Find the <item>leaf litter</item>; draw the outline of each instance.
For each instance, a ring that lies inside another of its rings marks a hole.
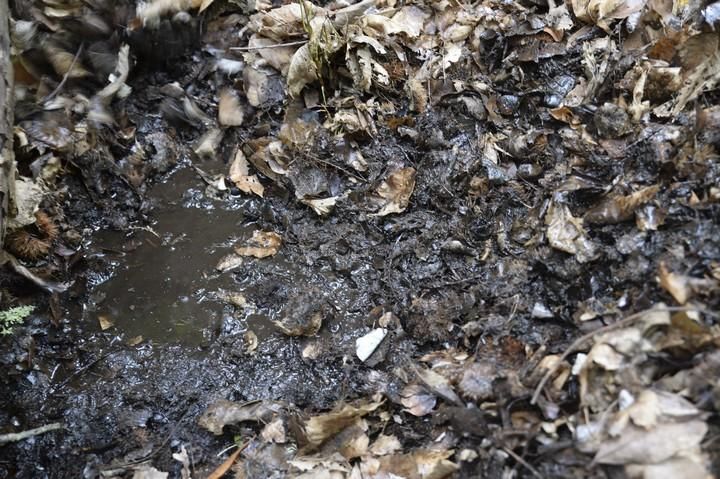
[[[297,406],[271,394],[251,402],[214,401],[196,422],[215,435],[244,434],[248,442],[220,470],[232,468],[236,477],[517,477],[604,477],[612,472],[631,477],[709,477],[716,470],[712,438],[716,436],[718,341],[718,126],[719,47],[716,4],[606,0],[555,2],[335,2],[326,4],[155,0],[129,9],[125,41],[118,42],[101,6],[36,2],[40,8],[14,11],[13,52],[19,103],[14,131],[19,166],[8,229],[37,238],[39,210],[59,210],[65,180],[56,163],[76,169],[97,203],[110,188],[131,190],[130,206],[146,193],[146,180],[169,170],[185,154],[198,166],[220,160],[223,170],[202,175],[209,195],[275,202],[255,218],[255,231],[218,262],[216,270],[242,276],[265,270],[276,255],[311,266],[332,255],[340,275],[359,277],[364,269],[378,273],[363,284],[382,284],[359,301],[369,321],[347,350],[329,357],[351,370],[349,400],[319,407],[308,396]],[[139,93],[134,68],[153,60],[152,37],[164,28],[190,32],[200,17],[208,25],[189,50],[165,53],[187,61],[192,50],[205,66],[179,83],[164,81],[142,100],[157,105],[164,130],[154,137],[139,129],[131,114]],[[316,288],[274,297],[279,288],[271,283],[268,296],[281,307],[272,323],[284,334],[305,341],[325,332],[340,311]],[[40,274],[64,274],[60,257],[65,243],[80,244],[65,222],[40,257],[7,259],[38,285],[46,282],[17,261],[25,261]],[[266,300],[235,292],[223,297],[249,315]],[[87,44],[61,36],[72,24],[93,31],[98,41]],[[243,331],[246,357],[267,355],[257,334]],[[145,464],[132,470],[133,477],[168,477],[166,473]],[[397,321],[375,326],[377,306],[390,309]],[[181,449],[173,455],[187,477],[194,459]],[[356,263],[361,251],[372,256],[366,265],[342,263],[344,254]],[[302,361],[327,362],[321,346]]]

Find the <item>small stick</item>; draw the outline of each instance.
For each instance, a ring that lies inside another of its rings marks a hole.
[[[84,41],[78,49],[73,59],[69,68],[64,75],[61,81],[55,89],[42,100],[43,103],[48,101],[54,98],[61,90],[64,86],[79,57],[83,50],[84,46]]]
[[[261,45],[256,46],[236,47],[230,47],[229,50],[240,51],[249,51],[263,49],[269,49],[287,47],[292,46],[303,45],[307,43],[307,40],[301,40],[299,41],[289,42],[285,43],[270,45],[261,46]]]
[[[625,318],[607,326],[598,329],[584,335],[574,341],[560,357],[558,361],[546,372],[537,386],[531,399],[530,404],[536,404],[538,398],[547,382],[550,378],[559,368],[562,363],[567,357],[578,349],[588,340],[599,334],[602,334],[628,325],[639,318],[650,312],[670,312],[697,311],[714,316],[714,313],[695,307],[664,307],[662,308],[653,308],[635,313]]]
[[[16,433],[12,433],[4,434],[0,435],[0,445],[12,442],[18,442],[33,436],[60,429],[62,429],[65,427],[60,423],[52,423],[47,425],[32,429]]]
[[[501,449],[512,457],[512,458],[531,472],[533,476],[539,479],[544,479],[544,476],[526,461],[521,457],[509,448],[507,447],[502,447]]]

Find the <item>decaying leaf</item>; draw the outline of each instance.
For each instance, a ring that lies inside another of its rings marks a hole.
[[[305,434],[310,446],[317,447],[333,436],[353,423],[358,419],[375,410],[382,404],[382,400],[378,402],[362,403],[356,406],[349,404],[343,405],[330,412],[312,417],[305,422],[304,427]]]
[[[435,408],[437,401],[436,396],[428,391],[426,387],[418,384],[413,384],[405,387],[400,393],[402,405],[406,408],[406,411],[415,416],[424,416],[430,413]]]
[[[221,125],[226,126],[241,126],[244,120],[244,112],[240,104],[239,98],[237,96],[231,89],[225,89],[220,94],[218,109],[218,120]]]
[[[696,278],[689,276],[676,273],[669,271],[665,263],[661,262],[659,268],[659,278],[660,286],[673,296],[679,305],[685,305],[696,293],[703,292],[709,292],[718,288],[718,282],[713,279]]]
[[[132,478],[135,479],[167,479],[170,473],[160,471],[153,467],[144,465],[135,469]]]
[[[252,238],[247,241],[245,246],[240,246],[235,248],[235,252],[241,256],[251,256],[257,258],[264,258],[275,255],[279,250],[282,244],[282,238],[278,233],[255,230],[253,234]]]
[[[659,190],[659,186],[656,185],[647,187],[629,195],[621,196],[613,196],[604,200],[598,205],[589,210],[583,217],[585,222],[595,224],[613,224],[631,220],[633,217],[636,209],[653,198]]]
[[[433,391],[434,393],[448,401],[457,405],[462,405],[462,402],[455,392],[450,382],[447,378],[431,369],[421,368],[415,368],[415,372],[425,385]]]
[[[594,461],[601,464],[612,464],[616,465],[633,464],[653,464],[666,460],[684,451],[689,451],[699,446],[708,429],[707,423],[701,420],[692,420],[684,422],[659,424],[649,430],[632,425],[627,427],[617,439],[609,438],[603,443],[595,456]]]
[[[216,270],[222,272],[229,271],[238,267],[242,265],[244,261],[243,257],[235,253],[231,253],[221,258],[216,266]]]
[[[448,458],[454,454],[454,450],[422,450],[407,454],[382,456],[378,459],[376,467],[366,469],[363,472],[371,477],[383,477],[382,475],[389,477],[401,477],[409,479],[441,479],[449,476],[460,468]]]
[[[545,223],[547,226],[547,237],[550,245],[554,248],[575,255],[578,261],[582,263],[590,261],[596,257],[596,247],[587,237],[584,230],[581,219],[573,217],[567,205],[553,201],[548,208],[545,218]]]
[[[264,187],[260,182],[256,175],[249,175],[249,164],[241,149],[237,149],[234,159],[230,167],[229,176],[238,188],[245,193],[253,193],[262,198],[264,194]]]
[[[380,434],[370,447],[369,452],[376,456],[380,456],[392,454],[402,449],[402,445],[396,436],[390,435]]]
[[[269,421],[285,407],[281,402],[265,401],[253,401],[246,403],[237,403],[225,400],[219,400],[214,403],[202,414],[198,420],[198,424],[214,434],[218,435],[222,434],[224,426],[237,424],[246,421],[267,423]]]
[[[380,211],[372,215],[374,216],[384,216],[390,214],[403,212],[407,207],[415,186],[416,169],[409,167],[393,171],[384,182],[378,187],[377,194],[384,200],[384,204]]]

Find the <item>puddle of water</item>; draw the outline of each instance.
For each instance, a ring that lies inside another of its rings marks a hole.
[[[140,335],[144,338],[167,342],[176,341],[192,344],[199,344],[208,339],[212,331],[221,326],[224,305],[213,297],[213,293],[221,289],[233,289],[232,274],[219,275],[213,269],[220,258],[228,253],[238,238],[249,236],[253,228],[243,225],[242,212],[223,209],[205,200],[200,203],[188,200],[188,188],[200,189],[204,186],[190,168],[178,172],[167,181],[154,187],[150,195],[159,202],[153,213],[154,223],[147,230],[137,229],[126,235],[115,232],[99,232],[94,241],[95,247],[101,250],[123,252],[115,256],[115,268],[112,277],[96,287],[93,293],[94,302],[88,309],[86,316],[98,323],[98,317],[103,316],[128,337]]]
[[[177,171],[169,180],[155,186],[149,194],[157,204],[152,212],[153,223],[146,229],[135,229],[129,233],[101,232],[95,236],[94,247],[110,257],[114,266],[112,273],[98,275],[99,283],[94,287],[90,304],[86,306],[85,319],[99,326],[99,318],[103,317],[114,324],[112,332],[123,333],[127,339],[137,336],[161,342],[179,342],[190,345],[208,344],[220,333],[232,336],[251,329],[261,341],[279,330],[270,321],[293,313],[282,310],[293,298],[323,306],[328,313],[319,335],[324,341],[347,343],[355,340],[357,328],[362,326],[367,310],[357,310],[359,289],[329,269],[298,265],[286,258],[282,249],[275,257],[258,260],[248,258],[235,276],[229,272],[219,274],[213,269],[219,260],[232,251],[232,247],[250,237],[255,228],[244,216],[242,204],[208,200],[201,191],[206,187],[191,168]],[[237,310],[216,297],[219,291],[243,293],[254,309]],[[361,267],[356,274],[368,273]]]

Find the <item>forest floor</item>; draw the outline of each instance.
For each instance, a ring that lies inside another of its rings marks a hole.
[[[437,2],[380,0],[318,4],[208,1],[156,1],[131,12],[123,24],[99,2],[58,7],[37,1],[32,8],[15,3],[13,29],[16,105],[17,214],[6,242],[0,281],[0,382],[0,477],[267,478],[600,478],[711,477],[720,472],[720,347],[720,96],[720,3],[618,0]],[[50,424],[57,428],[20,440],[8,435]]]

